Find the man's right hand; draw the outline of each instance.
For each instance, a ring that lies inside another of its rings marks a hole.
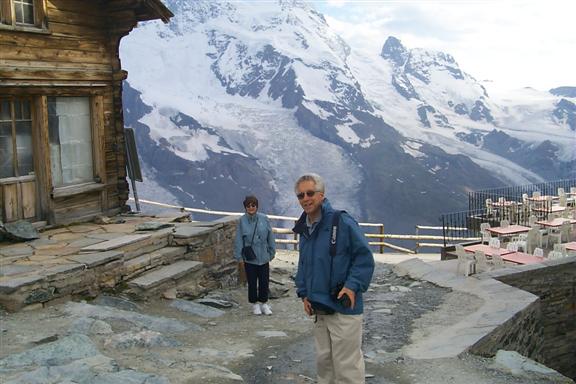
[[[305,313],[309,316],[312,316],[313,314],[313,309],[311,304],[306,297],[305,299],[304,297],[303,301],[304,309]]]

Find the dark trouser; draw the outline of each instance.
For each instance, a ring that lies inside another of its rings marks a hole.
[[[259,302],[264,303],[268,301],[269,289],[269,263],[262,265],[256,265],[244,262],[244,263],[248,287],[248,294],[249,302],[255,304],[253,303]]]

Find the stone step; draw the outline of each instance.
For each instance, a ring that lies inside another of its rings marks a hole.
[[[102,252],[120,248],[134,243],[138,243],[148,239],[153,236],[150,234],[137,234],[135,235],[125,235],[114,239],[91,245],[81,248],[81,252]]]
[[[164,230],[160,230],[153,233],[124,235],[114,239],[87,246],[81,248],[81,253],[87,253],[102,252],[111,250],[115,250],[123,252],[123,260],[126,261],[155,251],[167,247],[172,230],[173,229],[169,228]]]
[[[148,272],[128,282],[129,287],[141,290],[149,290],[169,282],[174,282],[188,274],[201,269],[203,264],[202,262],[186,260],[181,260],[169,265]]]
[[[181,246],[179,247],[165,247],[150,253],[144,254],[124,262],[124,271],[123,280],[129,280],[149,270],[164,264],[171,264],[178,260],[183,258],[187,250],[187,246]]]

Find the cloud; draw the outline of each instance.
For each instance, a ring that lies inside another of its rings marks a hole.
[[[530,86],[541,89],[564,85],[576,85],[576,77],[570,63],[576,59],[576,29],[573,22],[573,16],[576,12],[576,2],[565,0],[545,2],[538,0],[486,0],[482,1],[466,0],[408,1],[370,1],[340,2],[340,8],[329,7],[322,3],[315,3],[321,12],[325,13],[328,23],[354,48],[379,53],[386,38],[391,35],[397,37],[409,48],[421,48],[444,51],[455,57],[462,69],[479,79],[490,79],[497,83],[513,87]]]
[[[329,6],[336,7],[342,7],[348,3],[348,1],[346,0],[326,0],[326,4]]]

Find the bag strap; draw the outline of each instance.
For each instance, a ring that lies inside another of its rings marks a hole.
[[[251,242],[250,246],[251,245],[252,246],[253,245],[253,241],[255,236],[255,234],[257,227],[258,222],[258,218],[257,216],[255,226],[252,237]]]
[[[331,228],[330,237],[329,251],[331,256],[333,257],[336,255],[337,247],[337,238],[338,230],[340,219],[341,214],[346,211],[335,211],[333,215]]]
[[[346,211],[339,210],[334,212],[332,219],[332,223],[330,235],[329,251],[330,255],[330,263],[329,286],[329,290],[331,290],[332,284],[333,262],[334,257],[337,251],[337,237],[341,214]]]
[[[253,245],[253,239],[254,241],[255,233],[257,228],[258,220],[258,216],[256,219],[256,222],[254,230],[251,241],[250,245]],[[243,247],[245,247],[245,243],[243,235],[242,238]]]

